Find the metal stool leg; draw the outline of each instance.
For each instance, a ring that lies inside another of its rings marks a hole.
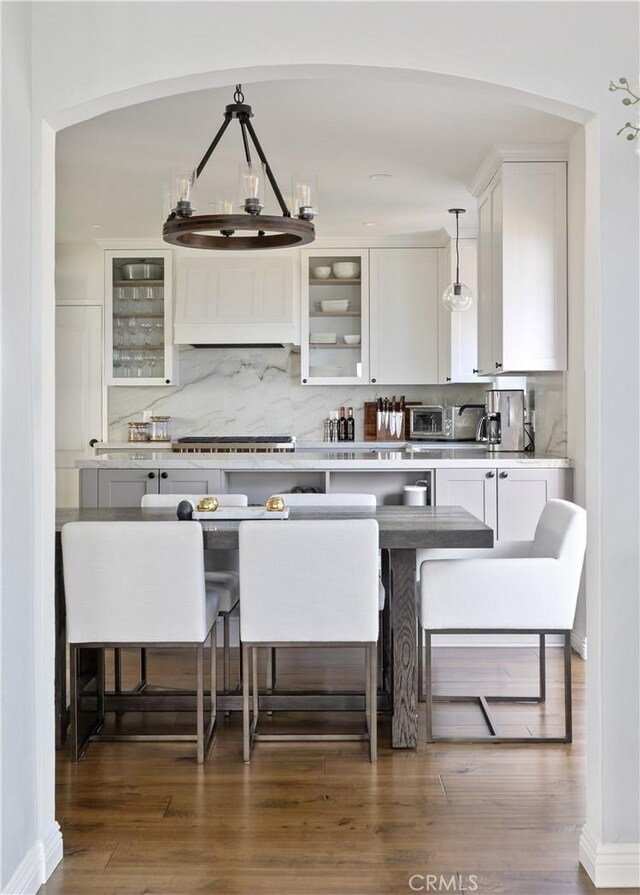
[[[417,670],[418,680],[418,702],[425,702],[424,671],[424,632],[418,620],[418,633],[417,631],[418,643]]]
[[[371,763],[377,763],[377,642],[368,646],[368,651],[370,659],[369,666],[370,678],[369,695],[370,693],[369,706],[369,713],[370,711],[369,724],[370,758]]]
[[[565,734],[566,742],[572,743],[572,693],[571,670],[571,632],[566,630],[564,645],[564,689],[565,711]]]
[[[228,693],[230,688],[230,621],[228,613],[224,613],[223,618],[223,689],[225,693]]]
[[[203,655],[203,646],[199,645],[196,649],[197,705],[197,763],[201,765],[204,761],[204,678]]]
[[[539,634],[539,688],[540,702],[546,702],[546,638],[545,634]]]
[[[249,697],[249,679],[250,675],[249,654],[249,648],[246,644],[242,644],[241,649],[243,670],[242,681],[243,723],[243,758],[246,765],[250,762],[251,750],[250,700]]]
[[[425,688],[426,716],[426,734],[427,742],[433,742],[433,692],[431,645],[431,633],[423,631],[424,643],[424,663],[426,675]]]

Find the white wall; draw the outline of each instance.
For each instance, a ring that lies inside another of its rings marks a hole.
[[[0,619],[0,890],[13,893],[35,890],[61,857],[61,837],[53,816],[53,757],[50,737],[45,736],[46,756],[40,750],[42,731],[53,725],[52,688],[52,653],[42,649],[43,620],[47,625],[46,642],[53,643],[52,615],[45,621],[40,612],[39,566],[34,561],[38,539],[39,470],[34,445],[39,436],[37,380],[38,328],[35,324],[30,282],[36,233],[31,216],[32,180],[31,162],[32,126],[30,111],[30,36],[31,10],[29,4],[4,4],[0,5],[1,65],[2,207],[0,254],[0,335],[0,540],[2,609]],[[45,670],[51,682],[46,694],[39,689]]]
[[[238,3],[40,4],[34,7],[33,58],[34,126],[44,118],[56,127],[152,96],[263,77],[335,75],[397,78],[436,79],[448,75],[466,78],[470,100],[475,89],[494,90],[497,84],[520,92],[521,100],[582,122],[588,121],[586,151],[586,380],[587,412],[586,495],[590,529],[587,571],[590,653],[588,737],[589,778],[587,830],[583,839],[582,860],[598,883],[637,884],[640,819],[637,796],[640,789],[640,622],[637,596],[640,582],[638,497],[640,490],[640,415],[629,412],[630,395],[636,403],[639,378],[638,237],[638,167],[633,148],[614,134],[628,115],[606,88],[609,78],[624,74],[633,79],[638,70],[638,6],[631,3],[340,3],[261,3],[251,8],[251,42],[237,25]],[[26,473],[30,459],[25,451],[8,470],[18,477]],[[35,207],[49,218],[51,202],[39,186]],[[38,427],[47,411],[35,405],[30,411]],[[34,259],[35,271],[53,264],[41,254]],[[36,548],[38,563],[46,552],[42,530]],[[610,438],[624,419],[625,439]],[[39,144],[31,171],[42,170]],[[53,457],[52,435],[41,442]],[[48,285],[43,300],[53,304],[53,291]],[[44,230],[43,252],[54,234]],[[140,52],[138,34],[146,34],[144,52]],[[28,277],[28,259],[22,259],[21,270]]]

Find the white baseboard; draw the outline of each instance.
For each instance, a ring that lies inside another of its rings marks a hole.
[[[571,636],[571,645],[573,650],[580,655],[583,660],[587,661],[587,639],[585,635],[577,631],[572,631]]]
[[[580,862],[597,888],[633,888],[640,887],[640,843],[609,844],[596,841],[585,825],[580,838]]]
[[[45,883],[62,858],[63,852],[63,842],[60,827],[56,823],[45,839],[35,841],[2,891],[2,895],[36,895],[41,885]]]

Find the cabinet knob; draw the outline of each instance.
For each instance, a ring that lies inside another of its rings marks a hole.
[[[164,471],[162,473],[161,471],[160,477],[163,479],[167,479],[169,476],[168,472]]]
[[[302,381],[304,385],[305,384],[307,383],[307,379],[305,377]]]
[[[171,380],[169,379],[167,379],[165,380],[166,384],[171,384]]]
[[[451,382],[451,377],[447,376],[449,377],[446,377],[446,382]]]
[[[479,373],[479,369],[477,368],[473,368],[472,371],[473,374],[477,374]]]
[[[502,363],[496,362],[495,363],[495,368],[498,369],[502,369],[503,365]]]
[[[505,471],[503,471],[499,473],[499,477],[503,479],[505,479],[508,477],[508,473]]]
[[[154,472],[149,472],[147,477],[150,479],[155,479],[156,475],[156,473]]]
[[[93,438],[92,438],[89,443],[89,446],[92,447],[99,443],[99,439]]]
[[[486,473],[486,478],[491,479],[495,477],[495,473],[494,471],[490,471]]]
[[[376,378],[371,378],[371,382],[374,383],[376,383],[377,379],[376,381]]]

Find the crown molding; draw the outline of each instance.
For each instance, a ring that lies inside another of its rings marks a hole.
[[[485,157],[468,187],[469,192],[476,198],[482,194],[502,164],[506,162],[567,162],[569,155],[569,148],[567,144],[494,144]]]

